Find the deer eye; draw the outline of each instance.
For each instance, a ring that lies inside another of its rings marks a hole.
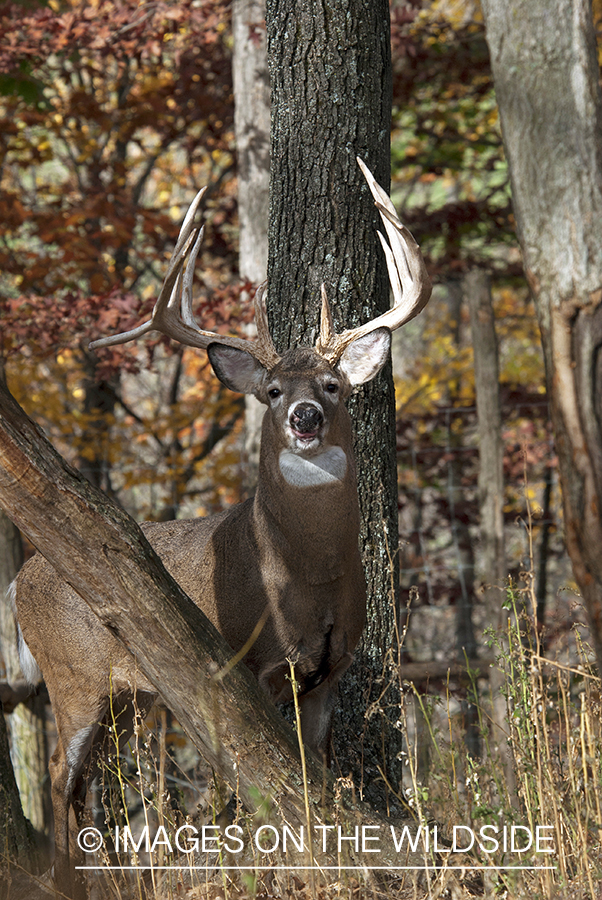
[[[326,389],[328,392],[333,394],[337,392],[340,386],[336,383],[332,382],[326,385]]]
[[[272,399],[276,399],[280,396],[282,392],[279,388],[273,388],[268,391],[268,396]]]

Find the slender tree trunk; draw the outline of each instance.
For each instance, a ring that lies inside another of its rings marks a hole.
[[[39,768],[33,773],[22,767],[17,766],[20,784],[16,780],[11,762],[6,724],[0,707],[0,847],[7,847],[9,858],[31,867],[34,860],[33,834],[24,815],[20,799],[20,790],[26,797],[31,791],[32,780],[36,779],[37,798],[41,798],[41,782]],[[16,648],[16,638],[14,618],[6,592],[23,562],[23,551],[20,533],[8,516],[0,509],[0,632],[1,646],[8,682],[16,681],[21,675]],[[21,759],[21,750],[38,747],[38,731],[31,735],[32,713],[21,704],[16,707],[11,716],[12,737],[16,760]],[[43,808],[35,828],[44,828]],[[4,385],[4,369],[0,359],[0,385]],[[45,774],[46,762],[44,757],[42,774]],[[32,815],[31,804],[27,814]],[[39,721],[34,718],[34,722],[39,726]],[[33,803],[34,814],[37,804]]]
[[[542,512],[542,529],[538,557],[536,589],[537,613],[537,628],[543,633],[544,649],[546,644],[545,625],[546,604],[548,590],[547,573],[550,537],[552,523],[551,519],[553,480],[553,470],[551,465],[546,465]]]
[[[270,288],[268,310],[277,349],[315,343],[319,321],[320,284],[324,283],[332,305],[335,328],[339,331],[362,323],[390,306],[385,260],[376,237],[377,215],[355,158],[361,155],[386,190],[390,181],[391,68],[390,63],[389,10],[386,0],[336,0],[325,5],[314,0],[267,0],[268,61],[272,91],[271,166],[268,276]],[[394,394],[390,368],[356,394],[349,405],[355,428],[362,527],[360,541],[368,587],[368,622],[356,667],[347,675],[341,688],[343,729],[339,725],[336,756],[345,771],[360,764],[361,739],[368,724],[363,720],[372,682],[381,676],[385,655],[392,645],[398,545]],[[370,719],[371,732],[365,735],[363,758],[368,782],[376,772],[376,763],[383,764],[380,713]],[[384,742],[395,757],[394,740],[389,734]]]
[[[102,490],[109,496],[114,497],[107,451],[109,442],[108,426],[108,417],[114,413],[119,375],[112,376],[113,383],[97,379],[97,360],[94,353],[82,347],[82,364],[85,376],[82,382],[84,393],[83,409],[85,425],[81,446],[86,448],[78,455],[77,466],[80,472],[96,487]]]
[[[479,495],[480,579],[484,596],[487,626],[492,627],[501,635],[503,631],[503,616],[504,584],[507,574],[506,567],[503,512],[504,493],[502,424],[499,382],[499,355],[489,276],[481,270],[473,270],[465,276],[463,287],[469,307],[474,359],[479,448],[479,468],[478,483]],[[492,700],[492,742],[498,747],[510,793],[514,793],[514,770],[508,739],[507,703],[501,689],[506,675],[495,665],[490,672],[489,683]]]
[[[7,726],[10,737],[11,753],[15,777],[18,786],[24,813],[40,836],[49,836],[50,814],[50,798],[47,768],[48,761],[45,714],[46,705],[43,697],[36,695],[17,705],[8,718]],[[0,636],[7,683],[13,684],[23,678],[18,655],[16,629],[13,613],[6,590],[15,577],[22,562],[22,547],[20,534],[9,518],[0,509]]]
[[[473,620],[475,594],[474,575],[475,563],[469,513],[462,481],[462,470],[463,430],[455,430],[448,420],[448,437],[449,460],[447,465],[448,477],[448,499],[451,528],[458,569],[458,589],[455,607],[456,619],[456,653],[459,660],[476,657],[477,649]],[[449,322],[458,350],[467,342],[462,327],[462,306],[464,298],[462,284],[455,279],[448,283]],[[466,750],[474,759],[479,758],[481,753],[477,706],[471,697],[467,696],[462,702]],[[460,384],[454,380],[450,385],[450,402],[453,407],[458,403]]]
[[[32,829],[23,814],[19,793],[11,763],[6,725],[0,706],[0,845],[2,849],[2,859],[0,859],[0,895],[2,895],[4,875],[2,870],[6,869],[8,861],[19,863],[30,871],[36,869],[36,854]]]
[[[270,140],[270,90],[266,48],[265,0],[234,0],[232,9],[234,42],[233,73],[235,108],[235,133],[237,158],[240,247],[239,263],[241,276],[257,284],[265,280],[267,269],[268,241],[267,231],[269,206]]]
[[[238,175],[239,251],[239,270],[241,278],[258,285],[265,280],[267,271],[270,158],[270,91],[266,49],[265,0],[233,0],[232,16],[234,44],[233,61],[233,73],[235,112],[234,116]],[[258,473],[260,436],[264,407],[254,396],[246,395],[245,401],[246,490],[250,494],[255,491]],[[256,330],[254,324],[248,330],[254,334]]]
[[[579,0],[484,0],[483,8],[506,153],[510,165],[514,207],[528,282],[534,295],[542,337],[562,489],[566,542],[576,579],[586,607],[599,670],[602,671],[602,415],[602,100],[590,1]]]
[[[485,588],[487,624],[499,629],[502,623],[503,586],[507,573],[506,569],[503,512],[504,492],[502,426],[499,384],[499,359],[489,275],[481,270],[473,270],[464,278],[464,294],[468,302],[474,355],[475,380],[479,446],[479,472],[478,479],[480,522],[481,580]]]

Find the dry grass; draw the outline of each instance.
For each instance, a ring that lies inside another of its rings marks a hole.
[[[577,641],[582,657],[572,666],[558,664],[542,657],[537,630],[533,626],[531,586],[528,577],[524,589],[507,588],[508,627],[505,635],[490,636],[505,677],[509,743],[516,789],[509,784],[490,736],[490,703],[482,684],[472,686],[479,719],[483,752],[478,760],[467,756],[457,703],[449,690],[437,697],[418,693],[396,666],[387,665],[388,676],[400,679],[401,699],[397,724],[406,735],[403,782],[390,786],[406,809],[408,819],[395,823],[398,837],[405,823],[411,835],[430,826],[430,846],[420,840],[410,862],[424,871],[370,870],[382,857],[330,849],[327,862],[341,865],[341,869],[323,869],[326,858],[314,841],[313,857],[288,845],[287,851],[262,852],[253,842],[260,825],[281,825],[277,810],[267,809],[253,818],[231,803],[231,819],[217,820],[215,811],[222,808],[227,792],[213,779],[195,796],[184,772],[175,777],[172,758],[166,748],[165,727],[158,729],[158,739],[140,721],[130,745],[129,767],[124,761],[117,722],[111,734],[114,746],[105,769],[102,796],[107,844],[116,824],[129,827],[138,840],[146,824],[152,841],[161,825],[172,846],[160,840],[152,852],[145,853],[144,841],[137,852],[96,854],[95,863],[118,866],[89,876],[93,900],[172,900],[237,900],[241,898],[320,898],[392,898],[422,900],[429,898],[565,898],[602,900],[602,735],[600,682],[590,669],[588,649]],[[203,822],[223,830],[229,822],[237,826],[245,847],[242,853],[196,853],[186,857],[178,853],[172,837],[183,824],[201,830]],[[544,825],[552,854],[537,853],[535,846],[519,855],[503,848],[502,829],[519,826],[518,838]],[[479,838],[481,829],[499,841],[498,849],[483,839],[466,852],[449,853],[456,825],[462,841],[472,831]],[[331,820],[341,822],[344,835],[351,836],[356,820],[340,803]],[[124,870],[123,863],[142,866],[139,870]],[[437,826],[437,848],[433,847],[433,825]],[[265,840],[273,841],[273,832],[266,831]],[[343,784],[341,794],[352,794]],[[346,869],[351,864],[364,869]]]
[[[401,700],[397,724],[406,734],[404,777],[400,786],[390,785],[407,811],[409,832],[430,827],[430,845],[419,842],[411,862],[424,871],[369,870],[377,857],[365,854],[335,855],[341,864],[365,865],[365,869],[319,869],[325,858],[313,848],[315,854],[263,853],[254,845],[254,835],[262,824],[278,822],[277,809],[254,818],[233,807],[233,821],[244,835],[244,853],[196,854],[193,866],[168,871],[157,869],[126,873],[113,871],[107,876],[95,876],[94,897],[181,898],[185,900],[288,897],[293,898],[441,898],[567,898],[601,900],[602,856],[602,738],[600,682],[590,669],[588,649],[581,644],[581,659],[569,667],[543,658],[534,619],[532,580],[527,575],[523,589],[507,588],[508,624],[506,634],[490,636],[504,677],[508,717],[508,738],[516,788],[509,784],[490,736],[490,702],[482,686],[472,683],[484,754],[478,760],[468,757],[456,705],[450,690],[438,697],[418,694],[414,686],[403,681],[403,670],[387,662],[388,676],[400,679]],[[126,779],[114,756],[113,801],[105,803],[114,820],[127,824],[132,790],[143,808],[131,830],[140,834],[141,822],[148,824],[152,835],[161,824],[171,836],[181,824],[216,823],[215,812],[224,799],[217,782],[208,787],[198,818],[184,819],[165,786],[165,742],[154,743],[140,724],[132,746],[136,774]],[[159,845],[154,853],[130,855],[133,863],[173,866],[182,865],[182,857]],[[514,854],[510,842],[512,826],[519,845],[540,826],[546,826],[539,849],[554,849],[551,853],[538,852],[536,847]],[[459,827],[460,843],[473,832],[478,838],[469,852],[446,853],[453,841],[454,825]],[[342,805],[335,813],[351,836],[355,819],[345,819]],[[429,765],[425,768],[425,743],[429,743]],[[433,827],[436,823],[438,846],[433,848]],[[315,870],[291,868],[314,863]],[[507,847],[502,846],[505,825]]]
[[[601,685],[590,664],[592,655],[575,630],[576,658],[566,665],[544,658],[537,624],[533,572],[524,573],[520,587],[509,585],[505,588],[506,631],[488,636],[503,677],[507,716],[505,737],[510,765],[505,768],[490,729],[492,703],[485,678],[478,681],[470,672],[467,697],[475,713],[482,751],[478,758],[469,757],[457,693],[449,683],[439,692],[422,693],[405,680],[398,662],[403,632],[383,665],[383,685],[394,681],[401,701],[394,717],[387,710],[387,722],[404,733],[403,776],[387,786],[407,818],[394,820],[397,840],[405,824],[410,838],[429,829],[429,841],[417,840],[413,854],[391,854],[391,839],[379,857],[344,841],[340,849],[330,831],[328,853],[322,853],[321,838],[297,851],[291,840],[283,852],[283,824],[277,810],[258,797],[258,811],[252,816],[230,801],[228,815],[220,817],[229,793],[216,777],[199,784],[189,763],[177,769],[175,759],[188,751],[167,748],[166,713],[162,712],[154,732],[139,719],[127,755],[120,743],[119,722],[112,722],[111,744],[99,793],[101,813],[93,823],[104,831],[104,848],[85,860],[105,868],[88,876],[92,900],[237,900],[241,898],[281,898],[331,900],[336,898],[420,900],[486,898],[542,900],[602,900],[602,748]],[[341,826],[343,835],[352,836],[359,819],[347,799],[355,788],[339,779],[335,804],[323,820]],[[150,842],[160,833],[154,847],[114,851],[111,839],[116,826],[129,829],[137,842],[147,828]],[[189,835],[201,836],[206,825],[208,852],[180,853],[173,837],[180,828],[185,846]],[[541,844],[514,853],[510,839],[534,835],[545,825]],[[462,841],[476,836],[472,847],[454,853],[454,827]],[[280,846],[272,852],[265,850],[277,826]],[[225,840],[227,826],[234,826],[233,839]],[[304,834],[311,832],[309,804]],[[264,827],[264,843],[256,843],[257,832]],[[219,847],[213,839],[219,828],[223,839]],[[236,836],[244,848],[236,851]]]

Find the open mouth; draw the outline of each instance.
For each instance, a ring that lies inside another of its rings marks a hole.
[[[295,438],[301,441],[309,443],[317,437],[318,433],[318,429],[311,431],[306,431],[302,432],[297,430],[293,428],[292,432]]]

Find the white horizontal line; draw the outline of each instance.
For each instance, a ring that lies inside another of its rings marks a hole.
[[[225,871],[267,871],[274,870],[297,871],[307,871],[311,870],[320,871],[328,870],[387,871],[402,870],[425,871],[447,871],[451,870],[478,871],[498,870],[502,871],[525,870],[556,870],[556,866],[460,866],[340,866],[336,865],[326,866],[258,866],[221,866],[209,863],[203,866],[182,865],[178,866],[117,866],[75,866],[76,869],[81,871],[126,870],[141,871],[168,870],[181,871],[219,869]]]

